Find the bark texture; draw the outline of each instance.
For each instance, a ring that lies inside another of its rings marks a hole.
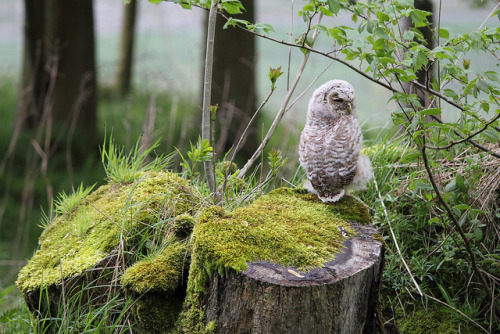
[[[378,291],[383,261],[383,244],[373,238],[376,230],[373,226],[353,224],[360,234],[344,242],[345,250],[332,261],[325,264],[324,268],[315,269],[303,274],[296,268],[281,266],[263,262],[251,263],[246,271],[242,273],[231,272],[224,278],[215,273],[211,278],[208,291],[203,301],[206,306],[206,323],[213,321],[217,323],[216,333],[379,333],[379,320],[377,315]]]

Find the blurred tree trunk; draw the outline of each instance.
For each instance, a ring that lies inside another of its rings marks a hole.
[[[56,145],[63,147],[70,148],[72,156],[85,158],[89,153],[94,152],[97,145],[96,132],[96,78],[93,19],[93,0],[25,0],[26,11],[25,20],[25,46],[18,116],[28,120],[24,125],[33,128],[43,127],[52,138],[57,138]]]
[[[18,119],[29,127],[34,127],[41,115],[41,111],[43,102],[43,95],[45,75],[44,74],[44,47],[43,43],[44,27],[44,21],[43,10],[45,0],[25,0],[24,37],[24,42],[23,65],[21,76],[21,90],[19,95],[18,110]]]
[[[137,8],[137,0],[130,0],[132,1],[124,6],[124,14],[122,24],[121,40],[120,44],[116,84],[117,89],[121,95],[126,95],[130,90],[131,80],[132,76],[133,56],[134,39]]]
[[[428,16],[428,20],[431,24],[424,27],[417,28],[422,34],[426,42],[427,48],[432,49],[435,47],[435,39],[433,35],[433,15]],[[411,83],[405,83],[405,90],[412,94],[416,92],[419,97],[421,101],[423,106],[427,108],[431,108],[429,95],[421,90],[416,90]],[[420,71],[416,73],[418,82],[424,85],[428,86],[434,75],[434,70],[433,66],[430,66],[427,71]],[[434,14],[434,10],[432,0],[415,0],[414,5],[416,9],[423,10]],[[411,20],[407,18],[403,24],[404,30],[408,30],[411,25]]]
[[[219,16],[216,24],[214,60],[211,101],[212,105],[219,104],[216,123],[218,136],[215,147],[218,153],[225,152],[237,143],[246,126],[256,109],[256,101],[255,70],[256,62],[255,39],[253,35],[236,28],[222,29],[226,21]],[[258,146],[257,131],[259,122],[257,119],[250,129],[240,151],[241,158],[246,159],[252,156]],[[246,11],[242,14],[236,15],[236,18],[254,22],[254,0],[241,0]]]

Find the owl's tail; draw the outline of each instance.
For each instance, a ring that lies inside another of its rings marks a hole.
[[[356,173],[353,180],[351,184],[346,188],[354,190],[359,190],[363,189],[366,185],[373,177],[373,173],[371,163],[369,157],[360,154],[358,160],[357,168]]]
[[[320,200],[325,203],[334,203],[338,201],[345,195],[345,191],[343,189],[339,189],[335,192],[327,192],[329,193],[324,192],[320,193],[315,189],[314,188],[309,180],[306,180],[303,185],[304,188],[310,193],[317,195]]]

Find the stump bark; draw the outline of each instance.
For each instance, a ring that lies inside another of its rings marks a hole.
[[[207,324],[216,321],[216,333],[347,333],[380,333],[379,319],[377,315],[378,291],[383,263],[383,244],[373,236],[378,232],[373,226],[357,224],[353,221],[353,226],[359,234],[344,241],[345,250],[322,267],[305,273],[293,267],[287,267],[264,262],[249,263],[249,267],[242,273],[232,271],[224,277],[215,272],[210,279],[208,291],[201,301],[206,307],[205,319]]]

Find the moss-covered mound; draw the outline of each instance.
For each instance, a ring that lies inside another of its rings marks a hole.
[[[294,190],[286,188],[281,188],[261,197],[249,206],[229,212],[220,207],[214,206],[201,213],[194,231],[195,242],[194,249],[196,258],[208,272],[214,269],[223,271],[229,269],[241,271],[247,268],[247,262],[264,261],[304,269],[321,267],[326,262],[332,260],[342,247],[342,243],[345,239],[341,232],[341,227],[352,237],[355,233],[348,221],[367,223],[372,221],[366,206],[348,195],[335,205],[327,205],[318,200],[316,196],[308,193],[301,189]]]
[[[40,248],[26,266],[20,270],[17,282],[18,288],[24,293],[46,287],[61,282],[62,278],[68,278],[78,275],[91,268],[108,256],[120,244],[133,243],[140,233],[152,225],[191,210],[194,205],[193,196],[189,182],[173,173],[163,172],[156,173],[143,173],[138,181],[128,184],[106,184],[82,200],[78,206],[71,212],[57,216],[42,234],[39,240]]]
[[[230,269],[241,271],[247,267],[247,263],[261,260],[305,270],[321,266],[334,258],[341,249],[345,238],[341,232],[342,228],[352,237],[355,233],[348,221],[367,223],[371,221],[367,208],[353,197],[347,196],[334,205],[326,205],[303,189],[282,188],[263,196],[250,205],[231,212],[215,205],[200,211],[200,200],[193,192],[189,182],[173,173],[156,172],[142,174],[138,181],[128,184],[109,184],[101,187],[78,202],[74,209],[57,216],[40,237],[40,248],[19,274],[17,286],[29,298],[33,291],[36,300],[45,287],[55,287],[64,279],[79,278],[90,270],[95,273],[92,279],[100,280],[105,272],[93,270],[98,266],[113,273],[105,283],[112,287],[117,281],[125,290],[118,289],[134,301],[131,310],[140,331],[150,333],[168,333],[178,330],[194,333],[206,331],[203,316],[204,312],[198,300],[209,275],[214,269],[222,273]],[[120,253],[120,279],[116,281],[116,261],[107,261]],[[55,293],[49,297],[49,307],[57,307],[60,294]],[[33,305],[30,309],[35,310],[44,305]],[[76,285],[89,283],[83,280]]]
[[[127,269],[121,279],[122,285],[133,292],[141,294],[148,292],[172,292],[179,288],[182,281],[183,271],[188,268],[189,260],[186,242],[174,242],[169,244],[159,253],[146,259],[136,262],[134,265]]]

